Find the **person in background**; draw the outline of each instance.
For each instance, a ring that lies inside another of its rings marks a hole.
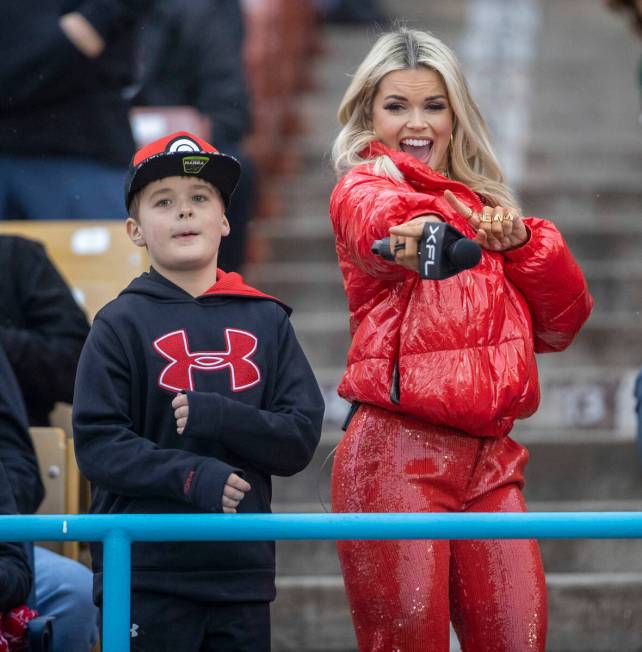
[[[133,34],[137,19],[144,14],[151,0],[46,0],[4,0],[0,25],[0,41],[5,54],[0,62],[0,219],[122,219],[122,184],[133,143],[128,114],[129,107],[122,90],[131,83],[133,64]]]
[[[36,613],[25,604],[30,593],[32,582],[32,573],[23,544],[0,541],[0,652],[10,652],[25,644],[25,638],[29,621],[35,617]],[[0,461],[0,515],[17,515],[17,510],[10,483],[3,466]]]
[[[349,307],[352,341],[339,394],[353,404],[351,418],[335,456],[332,484],[333,509],[337,512],[525,512],[522,490],[528,451],[509,436],[514,420],[530,416],[539,404],[539,388],[535,353],[563,350],[570,344],[591,311],[592,301],[584,276],[554,224],[543,219],[523,216],[493,153],[486,128],[452,51],[433,35],[417,30],[402,29],[382,35],[357,69],[339,107],[340,130],[332,153],[338,178],[330,200],[330,214]],[[415,541],[339,541],[338,550],[360,651],[447,651],[451,618],[463,650],[481,652],[544,651],[547,617],[546,585],[536,540]],[[478,265],[444,280],[421,280],[417,245],[426,225],[445,222],[482,247]],[[372,242],[389,236],[395,260],[386,260],[372,253]]]
[[[222,242],[218,265],[227,272],[241,271],[245,258],[248,226],[252,218],[256,197],[256,174],[251,160],[243,151],[243,139],[249,132],[251,124],[251,112],[244,66],[243,49],[245,34],[244,20],[239,0],[158,0],[147,16],[139,33],[138,55],[139,67],[137,87],[132,102],[138,106],[166,106],[191,105],[210,120],[211,131],[201,135],[241,162],[242,171],[238,189],[231,200],[229,215],[235,225],[229,236]]]
[[[23,546],[17,543],[2,542],[0,544],[0,588],[0,612],[5,612],[23,604],[27,599],[31,590],[32,574]],[[13,515],[18,513],[10,483],[3,465],[0,460],[0,515]]]
[[[68,286],[48,256],[43,244],[18,236],[0,235],[0,269],[4,270],[0,277],[0,340],[18,382],[27,411],[29,426],[50,426],[49,416],[56,402],[71,403],[78,359],[89,329],[87,317],[75,300]]]
[[[376,24],[381,27],[389,22],[389,18],[381,8],[379,0],[314,0],[314,5],[321,18],[327,22],[332,23],[355,25],[361,25]]]
[[[97,610],[93,604],[91,593],[92,581],[91,572],[81,564],[42,547],[34,546],[34,558],[36,593],[35,607],[39,614],[55,616],[55,629],[54,652],[89,652],[97,639]],[[28,430],[26,413],[19,387],[3,347],[0,345],[0,461],[6,473],[18,513],[23,514],[34,514],[44,497],[44,490],[34,449]]]

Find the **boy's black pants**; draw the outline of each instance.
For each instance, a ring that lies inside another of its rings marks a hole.
[[[131,636],[131,652],[270,652],[270,607],[268,602],[222,603],[201,603],[156,593],[132,593]]]

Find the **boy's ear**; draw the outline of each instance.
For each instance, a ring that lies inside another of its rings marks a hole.
[[[146,244],[142,230],[140,225],[137,221],[130,217],[128,217],[126,223],[126,227],[127,233],[132,242],[137,246],[142,247],[146,246]]]
[[[222,222],[221,235],[224,237],[228,236],[230,233],[231,228],[228,220],[226,216],[224,214],[222,217]]]

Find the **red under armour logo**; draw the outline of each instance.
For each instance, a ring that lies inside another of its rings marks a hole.
[[[225,328],[225,334],[227,349],[223,351],[212,351],[190,352],[186,332],[182,330],[173,332],[163,336],[154,341],[154,347],[169,363],[162,371],[159,378],[159,385],[166,389],[176,391],[194,389],[192,374],[193,370],[212,372],[228,368],[230,372],[232,391],[237,392],[250,388],[260,382],[261,378],[260,370],[250,359],[257,347],[258,340],[254,335],[237,329]]]

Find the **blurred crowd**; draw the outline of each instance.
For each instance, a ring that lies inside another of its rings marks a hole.
[[[0,30],[5,53],[0,62],[0,131],[0,220],[99,220],[124,218],[123,180],[133,149],[172,131],[188,129],[241,160],[243,176],[230,209],[233,228],[222,249],[220,266],[228,271],[240,271],[247,255],[247,228],[253,217],[275,211],[270,179],[285,168],[292,169],[292,156],[288,157],[287,139],[297,128],[296,106],[290,99],[301,89],[304,68],[315,50],[317,29],[323,21],[361,23],[384,20],[375,0],[321,0],[301,2],[282,0],[117,0],[107,3],[97,0],[9,0],[3,5],[4,15]]]

